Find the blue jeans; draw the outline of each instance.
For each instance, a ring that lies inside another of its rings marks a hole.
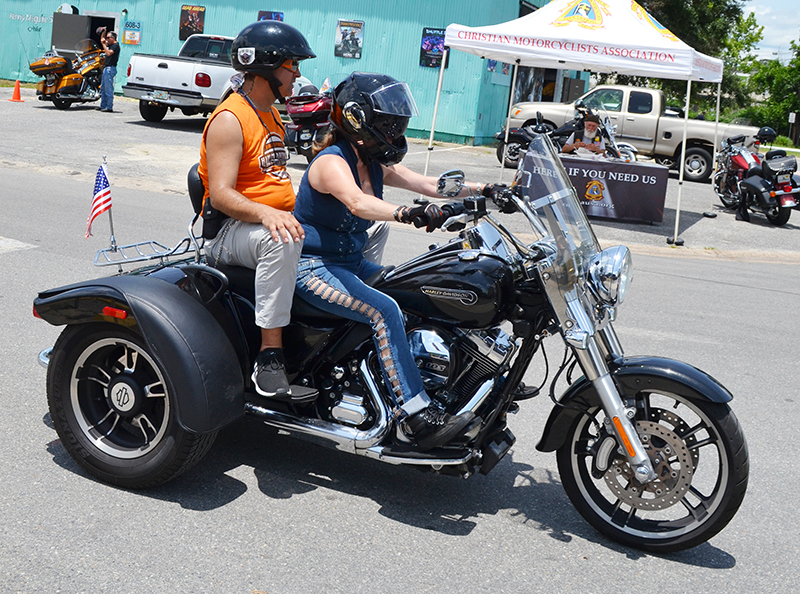
[[[117,70],[115,66],[104,67],[102,74],[100,94],[101,94],[100,109],[106,109],[110,110],[113,108],[114,82]]]
[[[424,389],[421,377],[412,357],[405,331],[403,315],[399,306],[393,298],[365,284],[363,280],[380,270],[380,266],[363,259],[354,263],[333,263],[314,256],[302,256],[298,268],[295,295],[321,309],[341,317],[369,324],[372,328],[375,347],[382,364],[384,378],[396,406],[395,413],[399,418],[415,414],[429,405],[431,400]]]

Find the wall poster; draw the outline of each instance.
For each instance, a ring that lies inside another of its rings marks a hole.
[[[339,20],[337,25],[335,49],[333,53],[338,57],[361,59],[363,37],[363,31],[364,21],[358,21]]]
[[[284,12],[266,11],[259,11],[258,16],[258,21],[270,20],[279,21],[284,21]]]
[[[203,33],[204,27],[204,19],[206,7],[202,6],[186,5],[181,6],[181,12],[179,30],[179,39],[183,41],[191,35],[199,33]]]
[[[425,67],[439,68],[441,65],[441,61],[444,50],[445,29],[423,28],[420,55],[420,66]],[[446,69],[449,65],[449,53],[445,67]]]
[[[120,40],[122,44],[139,45],[141,42],[142,25],[140,21],[125,21],[124,24],[123,34]]]

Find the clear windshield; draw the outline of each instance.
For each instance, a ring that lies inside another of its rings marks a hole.
[[[560,159],[547,136],[537,134],[531,142],[513,184],[526,204],[526,214],[537,236],[541,238],[537,243],[547,252],[555,254],[554,268],[559,278],[559,283],[567,290],[581,278],[585,277],[591,257],[600,250],[599,245]]]
[[[83,54],[98,50],[99,49],[96,43],[91,39],[87,39],[80,40],[75,46],[75,51],[80,54]]]

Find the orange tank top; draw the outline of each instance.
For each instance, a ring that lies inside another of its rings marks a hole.
[[[215,109],[205,126],[201,146],[200,163],[198,171],[206,189],[204,199],[208,197],[208,175],[206,149],[206,135],[209,127],[216,116],[223,111],[229,111],[237,118],[241,126],[243,135],[243,152],[236,184],[236,190],[249,199],[281,210],[292,211],[294,207],[295,195],[286,166],[288,155],[283,142],[284,128],[277,111],[273,106],[269,112],[258,111],[258,116],[246,99],[237,93],[233,93]]]

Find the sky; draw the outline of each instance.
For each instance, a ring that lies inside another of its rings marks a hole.
[[[747,0],[743,6],[745,14],[753,12],[759,25],[764,27],[762,40],[758,45],[759,49],[755,54],[760,58],[777,59],[786,64],[791,57],[790,41],[800,42],[800,3],[796,0]]]

